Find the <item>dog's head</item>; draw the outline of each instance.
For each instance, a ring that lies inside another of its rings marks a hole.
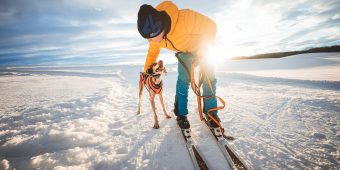
[[[164,73],[168,73],[167,72],[164,65],[162,60],[159,60],[159,61],[153,64],[147,71],[147,73],[152,74],[158,74],[160,75]]]

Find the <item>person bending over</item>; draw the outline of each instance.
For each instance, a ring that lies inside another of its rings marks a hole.
[[[165,48],[177,52],[175,56],[179,59],[178,66],[178,75],[176,87],[176,93],[174,107],[174,112],[179,125],[183,129],[190,128],[190,124],[187,118],[188,110],[188,92],[190,81],[190,77],[187,71],[191,69],[192,60],[199,61],[197,64],[204,65],[212,86],[213,94],[216,94],[216,80],[213,65],[203,60],[207,45],[213,45],[215,39],[217,27],[214,21],[207,17],[199,13],[189,9],[183,9],[179,10],[177,6],[171,1],[164,1],[155,7],[145,4],[140,7],[138,14],[138,30],[142,37],[148,40],[149,46],[144,67],[144,72],[155,62],[160,52],[161,48]],[[203,111],[206,115],[209,109],[217,107],[217,100],[214,98],[205,98],[203,103],[204,103]],[[212,96],[209,86],[208,81],[203,75],[203,96]],[[221,122],[217,114],[217,110],[210,112],[210,114],[213,118],[219,122]],[[215,128],[219,126],[208,116],[206,116],[211,126]],[[213,60],[213,58],[209,58],[208,60]]]

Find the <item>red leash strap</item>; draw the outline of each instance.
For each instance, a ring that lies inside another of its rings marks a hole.
[[[194,93],[196,94],[197,98],[198,105],[198,109],[200,116],[201,122],[203,119],[203,114],[202,103],[202,99],[207,99],[215,97],[216,98],[222,103],[222,106],[221,106],[214,108],[209,109],[207,115],[221,128],[222,132],[223,133],[224,133],[224,129],[218,121],[211,116],[210,112],[220,110],[225,108],[226,104],[224,100],[220,97],[216,96],[215,95],[213,91],[212,85],[208,75],[205,69],[202,65],[200,67],[198,77],[198,81],[196,85],[194,72],[195,64],[195,60],[192,61],[191,69],[189,70],[188,68],[182,60],[178,57],[178,53],[176,53],[176,57],[177,57],[179,62],[180,62],[187,72],[189,77],[190,77],[190,81],[191,87]],[[202,96],[201,93],[200,89],[202,85],[202,82],[203,72],[208,84],[211,92],[211,96]]]
[[[217,106],[219,107],[209,109],[207,114],[209,117],[211,119],[221,128],[222,132],[223,133],[224,133],[224,129],[221,125],[216,119],[212,117],[210,113],[213,111],[224,109],[226,105],[225,101],[220,97],[214,94],[212,84],[206,71],[204,67],[201,64],[198,76],[198,80],[197,85],[195,81],[194,69],[195,65],[195,61],[193,61],[191,67],[190,74],[190,78],[191,86],[193,90],[197,97],[198,107],[199,112],[201,121],[203,120],[203,116],[202,101],[203,99],[216,98],[222,103],[222,106]],[[203,73],[209,86],[211,93],[211,95],[209,96],[202,96],[200,90],[202,85],[202,81]]]

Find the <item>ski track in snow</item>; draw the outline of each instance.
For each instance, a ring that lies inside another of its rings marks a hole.
[[[141,115],[136,116],[138,87],[137,85],[138,69],[128,73],[119,70],[113,74],[64,71],[60,74],[55,71],[45,72],[34,71],[7,72],[0,76],[0,157],[3,167],[22,169],[47,169],[51,168],[60,169],[67,168],[82,169],[193,169],[190,158],[185,147],[185,143],[176,127],[174,118],[165,120],[157,97],[156,106],[161,128],[157,130],[153,129],[153,117],[146,89],[143,94]],[[228,107],[218,113],[224,127],[237,138],[232,144],[239,155],[255,169],[338,169],[340,160],[339,152],[340,140],[339,128],[340,114],[340,87],[338,81],[295,80],[286,78],[273,78],[235,73],[221,73],[217,75],[218,83],[217,94],[226,100]],[[216,169],[226,169],[227,163],[208,131],[200,121],[197,113],[196,98],[191,91],[189,97],[189,118],[193,132],[193,138],[196,142],[211,166]],[[165,87],[163,93],[168,114],[172,111],[175,91],[174,81],[177,73],[170,72],[164,81]],[[133,79],[127,75],[136,75]]]
[[[276,169],[284,167],[293,169],[300,168],[317,167],[327,169],[336,167],[339,157],[338,153],[339,139],[338,129],[339,125],[339,97],[340,95],[338,91],[309,89],[284,85],[280,86],[260,86],[254,83],[250,84],[239,84],[235,85],[231,84],[219,89],[219,93],[226,91],[226,98],[230,104],[225,113],[220,114],[222,120],[231,120],[222,124],[233,132],[238,139],[242,138],[244,140],[236,140],[235,145],[242,150],[240,153],[247,153],[246,157],[251,160],[254,168],[259,169],[263,167]]]

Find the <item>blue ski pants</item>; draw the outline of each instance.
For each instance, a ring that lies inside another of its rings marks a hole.
[[[178,75],[176,87],[175,108],[175,114],[181,116],[186,116],[188,113],[188,92],[190,84],[190,78],[186,69],[181,63],[179,60],[178,65]],[[216,95],[216,81],[217,83],[215,76],[214,68],[213,64],[209,64],[208,62],[200,62],[201,65],[203,63],[213,88],[213,94],[212,94],[207,80],[205,76],[204,75],[202,76],[203,86],[203,96],[207,96]],[[195,57],[190,54],[186,53],[177,53],[176,55],[178,59],[182,61],[190,71],[192,63],[193,57]],[[215,98],[211,98],[207,99],[203,99],[204,106],[202,111],[206,114],[207,113],[209,109],[218,107],[217,106],[217,99]],[[217,114],[217,111],[213,111],[209,114]]]

